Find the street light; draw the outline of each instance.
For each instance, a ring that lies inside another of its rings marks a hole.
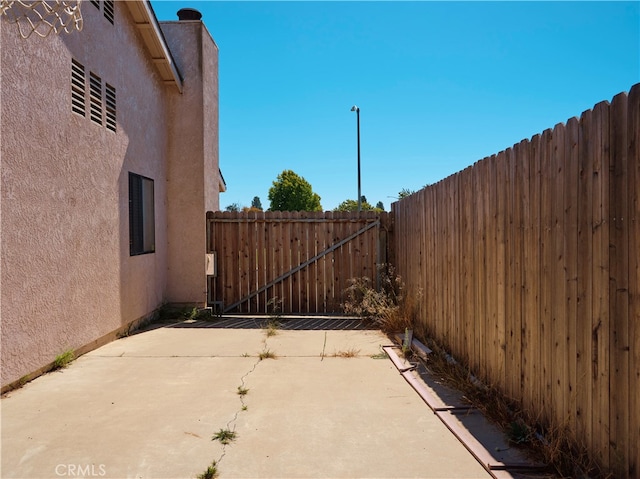
[[[354,105],[351,109],[351,111],[355,111],[357,114],[357,173],[358,191],[357,204],[358,212],[362,211],[361,210],[361,186],[360,163],[360,122],[359,115],[360,111],[359,107]]]

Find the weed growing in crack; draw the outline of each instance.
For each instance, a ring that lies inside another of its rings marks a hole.
[[[266,336],[271,337],[277,335],[279,330],[280,324],[276,322],[269,320],[266,324],[264,328]]]
[[[376,354],[369,356],[373,359],[388,359],[388,355],[380,346],[380,352]]]
[[[259,354],[259,358],[261,361],[265,359],[275,359],[277,358],[276,354],[268,349],[263,351]]]
[[[75,359],[74,351],[70,349],[64,352],[57,356],[54,360],[52,369],[57,370],[65,368]]]
[[[247,411],[248,407],[247,405],[243,405],[241,409],[243,410],[241,411]]]
[[[282,300],[277,297],[274,297],[267,302],[267,310],[271,308],[271,315],[269,319],[263,326],[263,327],[268,338],[278,334],[278,330],[280,329],[281,325],[281,308]]]
[[[213,460],[213,463],[202,473],[197,476],[197,479],[214,479],[218,477],[217,462]]]
[[[248,393],[249,389],[242,386],[238,386],[237,390],[237,394],[241,396],[245,396]]]
[[[360,353],[360,349],[351,348],[349,349],[340,351],[333,353],[333,357],[347,358],[351,358],[358,357],[359,353]]]
[[[218,440],[221,444],[226,445],[230,443],[235,440],[237,436],[236,432],[228,429],[221,429],[213,435],[212,440]]]

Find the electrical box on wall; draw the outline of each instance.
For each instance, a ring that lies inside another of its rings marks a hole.
[[[217,275],[217,256],[216,252],[212,252],[214,253],[207,253],[206,256],[206,273],[208,276],[212,276],[216,277]]]

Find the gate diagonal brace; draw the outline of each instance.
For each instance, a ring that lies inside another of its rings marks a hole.
[[[324,256],[328,254],[369,230],[380,225],[380,220],[377,220],[368,224],[364,227],[308,260],[295,268],[280,276],[271,282],[255,291],[233,304],[224,309],[223,313],[228,313],[243,303],[251,299],[271,287],[289,277],[313,263],[317,261]]]

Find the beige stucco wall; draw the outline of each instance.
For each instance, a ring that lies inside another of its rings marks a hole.
[[[171,94],[169,107],[172,124],[169,134],[168,199],[168,238],[170,246],[168,256],[169,271],[167,297],[170,302],[206,304],[206,212],[219,210],[218,141],[218,48],[202,21],[181,21],[176,22],[161,22],[161,27],[179,69],[184,75],[183,94]],[[172,244],[180,244],[181,248],[171,248]]]
[[[49,363],[56,355],[69,348],[79,348],[149,313],[166,300],[167,274],[167,95],[176,89],[162,84],[123,2],[115,2],[115,25],[111,25],[91,3],[83,2],[84,29],[80,33],[53,35],[43,40],[35,35],[21,40],[15,27],[2,20],[0,27],[1,51],[0,119],[1,141],[1,336],[2,386]],[[117,134],[71,112],[70,72],[72,56],[117,89]],[[156,253],[133,257],[129,256],[128,177],[129,171],[155,179]]]

